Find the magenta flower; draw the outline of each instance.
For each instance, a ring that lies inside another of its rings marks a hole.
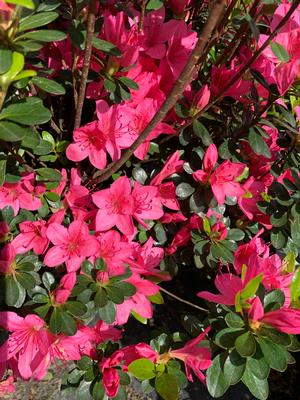
[[[159,291],[159,287],[155,284],[145,279],[142,279],[138,274],[134,273],[127,281],[135,286],[137,291],[133,296],[126,300],[121,304],[117,305],[117,314],[115,323],[118,325],[122,325],[126,323],[130,315],[131,311],[133,311],[142,317],[148,319],[152,317],[152,305],[148,297],[155,294]]]
[[[259,329],[261,325],[268,325],[273,327],[279,331],[290,334],[300,334],[300,310],[291,308],[283,307],[279,309],[265,313],[264,312],[262,304],[259,297],[255,297],[251,303],[251,308],[249,309],[248,314],[250,321],[250,326],[254,329]]]
[[[103,383],[106,393],[109,398],[114,398],[117,394],[119,388],[120,382],[120,377],[116,370],[112,367],[118,366],[122,362],[124,355],[122,351],[115,351],[110,357],[105,359],[99,363],[99,367],[103,374]]]
[[[244,287],[244,283],[242,282],[241,278],[234,275],[230,273],[226,273],[224,274],[218,274],[216,278],[214,283],[218,290],[219,290],[220,294],[215,294],[205,291],[201,291],[196,295],[200,297],[212,302],[227,305],[235,305],[235,300],[237,293],[241,291]]]
[[[125,235],[132,235],[134,232],[133,216],[134,210],[134,200],[131,194],[131,184],[129,178],[122,176],[113,183],[109,189],[105,189],[94,193],[92,196],[93,201],[99,209],[96,216],[96,231],[106,231],[115,226]]]
[[[0,357],[1,361],[7,361],[14,357],[17,357],[17,363],[20,374],[23,379],[29,379],[35,371],[34,366],[34,361],[37,356],[46,356],[51,342],[51,337],[45,326],[45,322],[41,318],[34,314],[30,314],[23,318],[17,315],[16,313],[3,311],[4,312],[0,312],[0,326],[2,327],[11,333],[5,343],[0,348]]]
[[[169,177],[173,174],[182,172],[183,168],[184,161],[180,159],[180,152],[177,150],[167,159],[163,167],[159,173],[150,181],[151,185],[157,185],[161,184],[163,180]]]
[[[157,220],[163,216],[163,212],[160,199],[157,197],[158,193],[157,187],[153,186],[142,186],[139,182],[135,182],[134,187],[132,192],[132,196],[134,200],[134,211],[133,215],[136,220],[143,226],[147,228],[149,226],[142,220]]]
[[[170,357],[179,359],[184,362],[185,366],[186,374],[188,380],[193,382],[193,379],[191,371],[193,371],[197,377],[201,380],[201,382],[205,383],[205,377],[202,371],[207,370],[212,364],[211,356],[211,352],[209,348],[199,346],[199,344],[205,337],[211,328],[209,327],[196,338],[189,341],[181,349],[168,351],[168,354]]]
[[[109,153],[114,162],[120,155],[120,150],[116,143],[116,135],[120,133],[120,126],[118,115],[117,106],[109,107],[105,101],[99,100],[97,103],[97,111],[98,121],[94,121],[86,125],[75,130],[73,136],[75,143],[70,144],[67,149],[66,154],[69,159],[73,161],[80,161],[88,157],[92,165],[99,169],[103,169],[107,164],[106,152]]]
[[[4,246],[4,247],[0,249],[0,273],[7,274],[11,274],[12,272],[12,268],[15,258],[16,254],[16,250],[14,246],[10,243],[9,243]]]
[[[95,237],[89,234],[89,230],[84,221],[73,221],[67,229],[58,223],[54,223],[49,226],[46,233],[48,238],[54,245],[54,247],[50,248],[46,254],[44,260],[45,265],[49,267],[54,267],[66,262],[67,271],[72,272],[78,270],[82,262],[88,257],[95,254],[99,249],[99,244]]]
[[[34,253],[39,255],[45,253],[49,245],[49,240],[46,235],[47,228],[52,222],[61,223],[64,217],[64,210],[61,210],[54,214],[53,214],[47,222],[43,220],[33,221],[25,221],[19,224],[20,234],[15,237],[12,243],[17,253],[25,253],[32,249]]]

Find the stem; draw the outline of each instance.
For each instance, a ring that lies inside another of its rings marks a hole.
[[[180,131],[191,125],[195,119],[197,119],[205,112],[219,101],[230,87],[237,82],[250,67],[257,58],[265,49],[269,44],[272,39],[277,35],[280,30],[289,19],[294,12],[300,4],[300,0],[296,0],[292,5],[290,9],[274,30],[259,49],[255,51],[251,58],[247,62],[222,90],[221,90],[219,94],[201,110],[193,116],[193,118],[180,127],[179,130]],[[171,137],[171,135],[168,136]]]
[[[83,106],[85,95],[88,74],[90,65],[90,61],[92,53],[92,43],[95,25],[96,4],[96,0],[90,0],[87,21],[87,28],[85,48],[83,65],[80,84],[78,99],[76,112],[74,125],[74,129],[76,129],[80,126]]]
[[[159,122],[161,122],[168,112],[175,104],[189,82],[193,72],[217,25],[224,10],[224,0],[217,0],[207,20],[196,45],[179,77],[168,96],[162,105],[147,126],[131,146],[123,154],[120,159],[115,162],[109,167],[97,178],[91,181],[92,184],[100,183],[108,179],[113,174],[122,167],[140,145],[149,135]]]
[[[180,302],[181,302],[190,306],[201,311],[208,313],[209,311],[210,310],[201,307],[195,304],[183,299],[176,295],[161,287],[160,286],[160,291],[167,294],[168,295],[173,298]]]
[[[4,103],[7,92],[7,91],[2,90],[2,92],[0,89],[0,112],[2,108]]]
[[[140,17],[138,24],[138,31],[140,34],[143,28],[145,13],[145,11],[147,0],[142,0],[141,10]]]

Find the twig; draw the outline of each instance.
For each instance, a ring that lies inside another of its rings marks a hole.
[[[90,182],[92,184],[96,184],[104,181],[122,167],[140,145],[149,135],[158,123],[162,121],[171,108],[175,105],[178,99],[189,82],[195,67],[196,66],[220,19],[224,10],[224,0],[217,0],[214,5],[196,45],[178,79],[175,83],[170,93],[162,105],[147,126],[131,146],[123,154],[120,159],[115,162],[98,177]]]
[[[142,0],[141,11],[139,20],[138,25],[138,31],[140,34],[143,28],[145,13],[146,6],[147,0]]]
[[[210,310],[201,307],[195,304],[181,298],[165,289],[161,287],[160,286],[160,291],[167,294],[168,295],[173,298],[180,302],[181,302],[190,306],[201,311],[208,313],[209,311]]]
[[[265,49],[269,44],[273,38],[277,35],[280,30],[289,19],[294,12],[300,4],[300,0],[296,0],[292,5],[290,9],[280,22],[275,29],[265,41],[261,47],[257,50],[256,50],[252,56],[248,61],[221,91],[218,95],[196,114],[193,117],[193,118],[180,127],[178,131],[181,131],[192,124],[195,119],[197,119],[205,112],[219,101],[224,95],[229,88],[241,78],[246,71],[250,68],[253,63],[257,58]],[[169,135],[170,137],[174,135]]]
[[[90,65],[90,61],[92,53],[92,44],[94,32],[95,24],[96,4],[96,0],[90,0],[87,21],[87,28],[85,48],[83,66],[82,71],[79,91],[75,119],[74,126],[74,130],[80,126],[83,106],[85,95],[88,74]]]

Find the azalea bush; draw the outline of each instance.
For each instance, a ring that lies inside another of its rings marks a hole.
[[[300,130],[300,1],[274,0],[133,0],[6,0],[0,2],[0,298],[0,396],[13,391],[16,380],[42,380],[53,363],[67,372],[60,390],[75,399],[125,399],[131,379],[138,379],[145,394],[154,391],[164,400],[176,400],[189,382],[201,381],[213,397],[221,397],[230,386],[242,382],[257,399],[266,399],[269,393],[268,378],[272,370],[282,372],[295,361],[292,353],[300,350],[296,335],[300,333]],[[137,331],[144,325],[144,341],[129,333],[129,325]]]

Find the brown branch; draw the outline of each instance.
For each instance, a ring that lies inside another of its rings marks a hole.
[[[167,294],[168,295],[173,298],[180,302],[188,305],[194,308],[207,313],[209,312],[209,310],[201,307],[195,304],[183,299],[176,295],[161,287],[160,286],[160,291]]]
[[[269,44],[275,37],[297,8],[300,4],[300,0],[296,0],[292,5],[290,9],[274,30],[259,49],[255,51],[251,58],[244,65],[239,71],[212,101],[211,101],[202,109],[198,113],[193,116],[193,118],[180,127],[178,131],[181,131],[192,124],[195,119],[197,119],[205,112],[219,101],[224,95],[228,89],[240,79],[247,70],[251,67],[253,63],[257,58],[265,49]],[[170,138],[174,135],[169,135]]]
[[[147,0],[142,0],[141,10],[140,17],[138,24],[138,32],[141,33],[143,28],[145,13],[146,6],[147,2]]]
[[[94,32],[95,23],[96,5],[96,0],[90,0],[87,21],[87,28],[85,48],[83,66],[82,71],[79,91],[75,119],[74,126],[74,130],[80,126],[83,106],[85,95],[88,74],[90,65],[90,61],[92,53],[92,44]]]
[[[162,121],[171,108],[174,106],[190,80],[193,72],[216,27],[217,26],[224,11],[224,0],[217,0],[214,5],[196,45],[178,79],[175,83],[170,93],[162,105],[147,126],[131,146],[123,154],[120,159],[115,162],[102,174],[91,182],[91,184],[96,184],[104,181],[122,167],[140,145],[149,135],[158,123]]]

